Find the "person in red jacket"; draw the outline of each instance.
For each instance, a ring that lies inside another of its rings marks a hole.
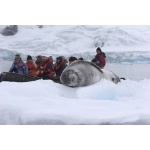
[[[95,57],[92,61],[94,63],[102,69],[103,69],[106,63],[106,57],[104,51],[103,53],[99,47],[96,49],[96,53],[97,53]]]
[[[31,56],[29,55],[27,56],[27,60],[26,64],[28,68],[28,75],[32,76],[36,76],[37,66],[34,62]]]
[[[55,75],[53,61],[53,59],[51,55],[50,57],[48,57],[45,61],[43,69],[43,71],[41,71],[41,73],[40,77],[42,77],[44,79],[53,79]]]
[[[60,79],[61,74],[66,67],[66,64],[63,58],[62,57],[62,56],[56,58],[56,63],[54,67],[54,72],[55,70],[56,75],[55,79],[57,80],[61,80]]]

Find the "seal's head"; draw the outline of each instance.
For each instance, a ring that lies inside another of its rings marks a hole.
[[[72,69],[66,69],[68,70],[64,70],[64,72],[62,74],[60,79],[63,84],[67,86],[74,87],[78,87],[83,85],[84,81],[83,75],[81,75],[81,73],[76,70]]]

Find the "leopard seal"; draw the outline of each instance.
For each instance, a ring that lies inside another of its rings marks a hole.
[[[72,87],[81,87],[90,85],[98,82],[103,78],[110,80],[115,83],[116,83],[120,82],[120,78],[115,74],[112,72],[107,70],[101,69],[93,63],[92,62],[80,60],[72,63],[68,66],[65,68],[60,77],[60,79],[61,83],[67,86]]]

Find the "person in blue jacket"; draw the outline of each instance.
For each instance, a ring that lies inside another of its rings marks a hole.
[[[23,62],[19,54],[16,54],[15,57],[15,59],[9,71],[10,72],[12,72],[20,74],[28,74],[28,69],[27,65]]]

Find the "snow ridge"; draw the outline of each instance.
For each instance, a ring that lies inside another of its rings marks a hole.
[[[72,55],[79,57],[84,57],[89,60],[95,55],[95,51],[96,47],[100,46],[105,53],[106,53],[108,62],[122,63],[126,62],[131,63],[135,63],[140,62],[149,63],[150,55],[148,52],[150,52],[149,45],[150,37],[150,26],[95,26],[87,25],[69,26],[71,25],[61,26],[60,25],[54,26],[46,25],[39,29],[36,25],[30,26],[23,26],[19,25],[18,28],[18,33],[13,36],[7,36],[7,37],[0,35],[0,60],[13,60],[13,53],[20,53],[24,59],[29,53],[32,57],[39,55],[39,54],[48,56],[52,55],[54,58],[60,55],[60,54],[69,57]],[[0,26],[0,32],[4,27],[6,26]],[[131,53],[136,52],[136,55]]]

